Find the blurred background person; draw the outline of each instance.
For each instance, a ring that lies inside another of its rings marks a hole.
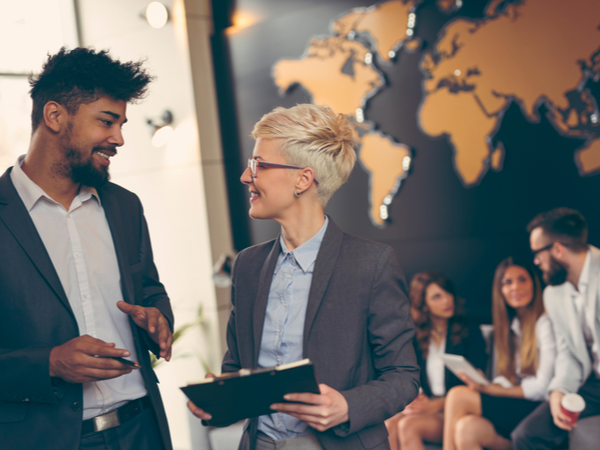
[[[478,327],[469,325],[465,316],[461,314],[454,284],[444,274],[433,271],[427,271],[416,274],[412,279],[410,286],[411,315],[415,323],[416,335],[413,342],[421,372],[420,377],[422,393],[402,412],[385,422],[389,432],[390,446],[392,450],[403,449],[424,449],[423,442],[442,443],[443,417],[445,394],[453,387],[464,383],[446,368],[440,355],[445,353],[462,355],[476,367],[482,369],[486,366],[485,342]]]
[[[585,408],[581,413],[580,418],[600,415],[600,331],[599,319],[600,301],[600,249],[588,244],[588,223],[579,211],[561,207],[538,214],[529,224],[527,229],[530,233],[530,246],[534,256],[534,262],[542,272],[548,285],[544,291],[544,303],[557,336],[557,355],[555,365],[555,373],[548,387],[548,401],[539,406],[513,433],[514,448],[529,449],[534,441],[537,449],[550,449],[560,445],[567,438],[567,434],[578,426],[561,410],[561,402],[565,394],[578,393],[585,401]],[[579,441],[577,446],[591,445],[597,448],[600,435],[597,425],[593,422],[569,437],[572,442],[574,437]]]
[[[499,263],[494,276],[492,298],[496,376],[492,384],[485,386],[474,382],[466,375],[461,376],[467,385],[453,388],[448,394],[444,427],[444,450],[483,449],[498,450],[511,448],[510,435],[514,428],[541,403],[545,396],[548,385],[553,375],[556,352],[554,333],[549,318],[545,315],[540,281],[530,265],[517,263],[510,257]]]
[[[276,220],[281,226],[281,234],[277,239],[251,247],[239,253],[233,268],[232,310],[227,332],[228,349],[222,365],[222,372],[233,372],[243,368],[268,367],[310,358],[320,384],[320,394],[300,393],[286,395],[285,399],[294,402],[271,405],[275,413],[251,419],[243,434],[240,449],[300,448],[305,449],[389,449],[384,421],[406,407],[418,394],[418,368],[413,348],[414,327],[410,314],[405,279],[391,247],[343,233],[324,212],[327,201],[347,179],[355,163],[353,129],[346,116],[336,114],[328,107],[305,104],[288,109],[278,108],[266,115],[255,125],[253,136],[256,140],[253,155],[240,179],[250,190],[250,218]],[[205,412],[190,404],[193,413],[203,419],[210,419],[210,411]]]

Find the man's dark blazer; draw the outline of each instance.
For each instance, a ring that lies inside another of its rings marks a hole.
[[[40,449],[73,450],[79,448],[82,418],[82,385],[69,383],[49,376],[49,356],[52,348],[79,336],[78,325],[53,264],[30,216],[12,183],[9,168],[0,178],[0,449]],[[109,224],[119,265],[123,298],[127,303],[157,307],[173,326],[173,317],[169,300],[158,276],[153,260],[147,228],[139,199],[132,193],[116,185],[110,183],[98,191]],[[158,354],[159,350],[144,331],[140,329],[130,320],[136,352],[142,367],[141,371],[157,418],[166,449],[172,449],[166,418],[157,385],[157,379],[151,367],[148,349]]]
[[[389,449],[384,420],[399,412],[417,396],[419,385],[419,372],[412,343],[414,328],[409,312],[405,280],[394,253],[390,247],[343,233],[330,219],[315,265],[309,296],[304,327],[303,355],[314,363],[318,381],[341,392],[349,405],[349,422],[316,434],[325,450]],[[227,329],[228,350],[224,358],[222,372],[230,372],[245,368],[257,368],[258,359],[269,292],[274,269],[280,250],[279,238],[244,250],[237,256],[233,270],[232,302],[234,306]],[[254,449],[257,435],[257,419],[251,419],[239,444],[242,450]]]
[[[480,330],[477,326],[468,324],[467,320],[461,320],[461,324],[467,329],[464,337],[460,341],[455,343],[453,339],[450,335],[452,331],[453,325],[458,321],[454,318],[450,318],[448,326],[445,353],[449,354],[462,355],[477,368],[485,371],[487,366],[486,345]],[[414,345],[418,363],[421,369],[420,379],[424,394],[431,398],[432,394],[428,380],[426,367],[427,361],[420,349],[415,338]],[[465,384],[445,366],[444,371],[444,375],[446,394],[452,387]]]

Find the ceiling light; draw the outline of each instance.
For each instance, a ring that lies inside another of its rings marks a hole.
[[[152,2],[147,6],[146,11],[146,19],[151,26],[158,29],[165,26],[169,19],[169,12],[166,6],[159,2]]]
[[[174,132],[173,128],[169,125],[173,123],[173,115],[169,110],[165,110],[162,115],[159,123],[152,119],[147,119],[147,124],[151,126],[153,135],[152,140],[152,145],[155,147],[161,147],[167,144],[170,140]]]

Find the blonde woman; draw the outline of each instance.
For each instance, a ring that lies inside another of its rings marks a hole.
[[[486,386],[477,384],[466,376],[461,377],[467,386],[453,388],[447,396],[444,429],[444,449],[450,450],[479,449],[502,450],[511,448],[510,435],[519,422],[537,407],[545,397],[547,387],[553,375],[556,352],[555,340],[551,322],[544,312],[541,287],[538,277],[529,265],[515,263],[512,258],[507,258],[500,263],[496,270],[493,285],[493,318],[497,376],[492,384]]]
[[[414,334],[404,278],[392,248],[343,233],[323,211],[332,194],[348,179],[356,160],[352,127],[345,116],[337,115],[329,108],[306,104],[287,109],[278,108],[266,115],[255,125],[253,136],[256,140],[253,155],[240,179],[250,191],[250,215],[253,219],[274,220],[281,225],[281,233],[277,239],[247,249],[239,253],[233,268],[232,310],[227,332],[228,351],[223,361],[222,372],[231,372],[246,368],[267,367],[309,358],[313,361],[321,394],[298,393],[285,397],[293,403],[272,404],[273,414],[251,419],[243,434],[240,450],[284,448],[340,450],[389,449],[384,421],[409,404],[417,396],[419,375],[411,342]],[[190,410],[200,418],[208,419],[210,411],[204,412],[190,405]]]
[[[453,283],[444,274],[434,271],[419,272],[411,279],[409,295],[411,303],[411,314],[415,323],[416,333],[414,344],[418,363],[421,369],[420,379],[423,392],[405,410],[386,422],[390,436],[390,446],[392,450],[420,450],[424,448],[424,443],[442,443],[443,415],[446,393],[453,387],[463,383],[446,368],[441,358],[441,354],[454,354],[463,356],[478,368],[485,368],[486,364],[485,343],[478,327],[470,327],[465,316],[461,314],[459,300]]]

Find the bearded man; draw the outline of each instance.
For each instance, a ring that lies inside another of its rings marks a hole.
[[[551,449],[563,444],[569,432],[577,426],[561,409],[561,400],[566,394],[577,393],[587,402],[580,418],[600,415],[600,249],[587,244],[588,227],[585,218],[576,210],[565,208],[557,208],[537,215],[526,228],[530,234],[530,246],[534,256],[534,262],[542,271],[544,280],[548,285],[544,291],[544,305],[556,333],[557,351],[554,376],[548,387],[548,399],[529,415],[512,433],[513,448],[518,449]]]
[[[0,446],[4,449],[108,450],[114,448],[164,450],[172,449],[165,413],[150,362],[149,351],[168,360],[171,354],[173,316],[169,300],[154,265],[147,227],[138,196],[108,181],[110,160],[124,143],[121,127],[126,121],[126,103],[142,98],[151,79],[140,63],[121,63],[102,51],[79,48],[69,51],[63,49],[48,58],[40,75],[30,78],[32,101],[32,135],[29,151],[0,177]]]

